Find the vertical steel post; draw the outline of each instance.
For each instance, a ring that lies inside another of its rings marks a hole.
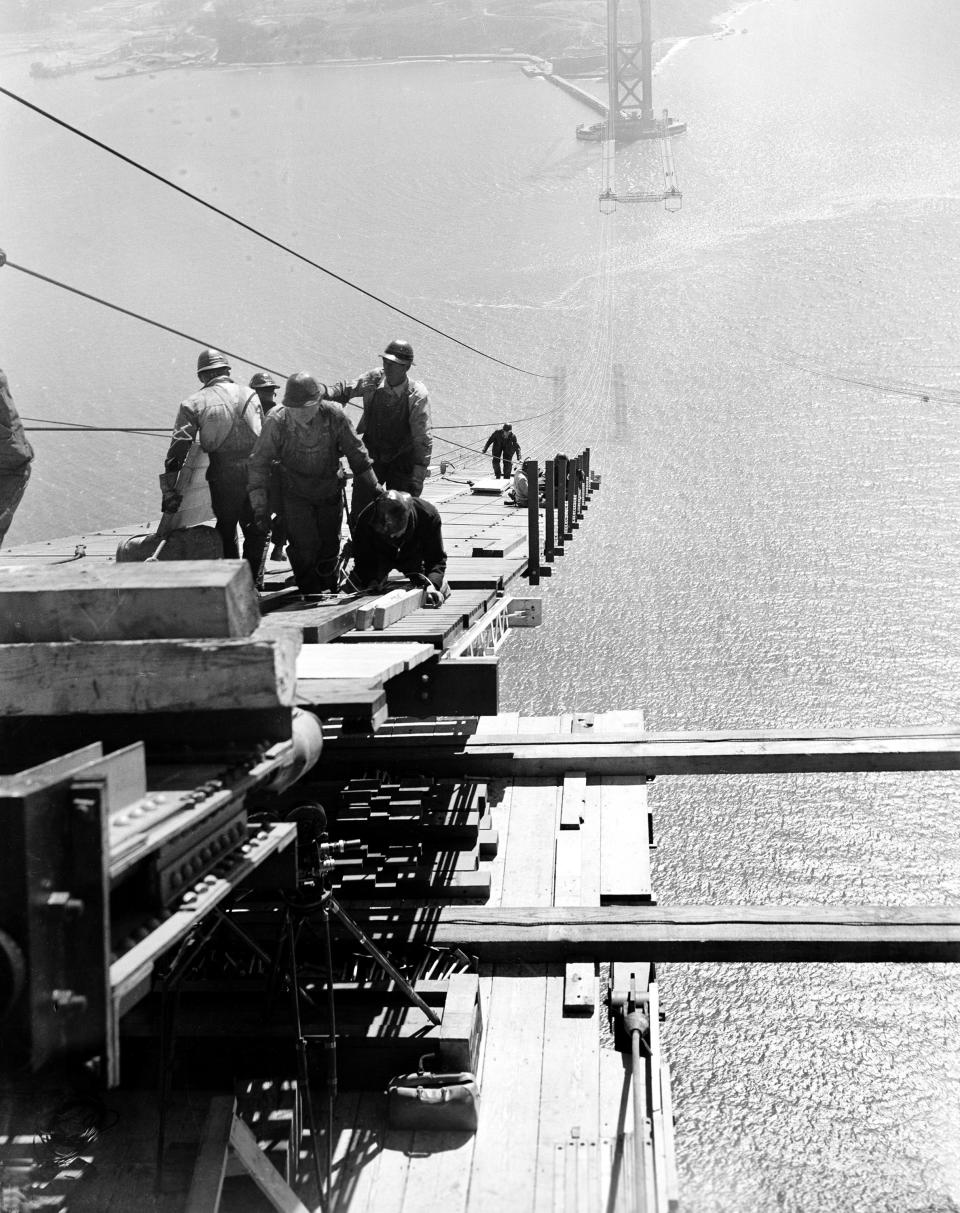
[[[584,488],[583,465],[583,456],[582,452],[577,456],[576,465],[576,472],[577,494],[576,501],[577,505],[576,514],[577,520],[582,519],[584,511]]]
[[[578,527],[574,517],[576,490],[576,462],[575,458],[567,461],[567,514],[565,534],[565,538],[573,539],[572,531]]]
[[[528,524],[528,580],[530,585],[538,585],[540,578],[539,510],[538,475],[538,465],[536,460],[525,460],[522,465],[528,488],[527,510]]]
[[[555,541],[555,466],[553,460],[545,460],[545,511],[544,515],[545,527],[545,536],[544,555],[547,563],[552,563],[554,559]]]
[[[591,496],[590,463],[590,458],[591,450],[587,446],[584,451],[584,509],[589,501]]]
[[[556,489],[557,531],[555,547],[555,554],[564,554],[564,541],[568,537],[566,533],[566,504],[565,500],[567,477],[567,461],[565,456],[557,455],[555,462],[557,474]]]

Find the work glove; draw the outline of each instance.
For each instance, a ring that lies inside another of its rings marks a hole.
[[[162,495],[162,513],[174,513],[178,511],[182,503],[182,494],[177,491],[176,485],[178,478],[178,472],[165,472],[159,476],[159,483]]]

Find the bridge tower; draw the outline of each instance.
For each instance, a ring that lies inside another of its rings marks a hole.
[[[678,134],[686,129],[685,124],[672,121],[664,114],[663,118],[655,118],[653,109],[651,0],[607,0],[608,137],[620,140],[659,139],[665,134]]]

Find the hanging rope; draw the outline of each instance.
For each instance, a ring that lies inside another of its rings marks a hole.
[[[181,186],[123,153],[0,85],[0,93],[177,192],[255,236],[377,303],[430,331],[479,356],[511,370],[536,378],[547,379],[551,376],[523,368],[488,353],[457,338],[447,331],[433,325],[404,310],[318,263],[303,254]]]

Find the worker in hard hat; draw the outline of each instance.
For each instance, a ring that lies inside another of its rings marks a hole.
[[[356,592],[372,586],[380,588],[391,570],[395,569],[417,583],[425,586],[425,606],[439,606],[451,593],[445,575],[447,559],[443,543],[440,513],[431,503],[403,491],[390,490],[375,500],[354,525],[353,536],[354,564],[342,588]]]
[[[342,517],[341,456],[347,459],[357,484],[362,484],[372,501],[381,492],[368,454],[342,407],[321,398],[321,385],[305,370],[287,378],[282,403],[269,411],[250,461],[249,498],[256,521],[265,532],[271,526],[269,501],[271,472],[278,465],[290,563],[298,587],[303,594],[317,594],[337,588],[336,568],[339,554]]]
[[[259,579],[267,537],[256,526],[247,494],[247,471],[248,461],[261,430],[262,412],[256,392],[231,380],[229,363],[221,352],[208,347],[200,352],[197,363],[197,375],[202,385],[201,389],[181,402],[160,481],[163,513],[174,513],[180,508],[182,496],[177,489],[177,479],[191,446],[197,440],[210,457],[207,475],[216,527],[222,541],[224,558],[238,558],[237,527],[243,535],[243,556],[250,564],[255,584]]]
[[[359,395],[363,401],[363,412],[357,428],[371,456],[376,477],[388,488],[406,492],[416,497],[421,495],[431,459],[432,439],[428,394],[423,382],[409,379],[408,372],[413,363],[413,348],[406,340],[393,340],[386,346],[381,356],[382,368],[370,371],[353,381],[324,385],[324,398],[344,404]],[[355,521],[371,499],[355,486],[351,512]]]
[[[520,446],[510,423],[505,423],[489,436],[482,450],[483,454],[492,447],[492,462],[494,474],[497,479],[504,478],[510,480],[513,458],[520,455]]]
[[[279,465],[275,465],[271,478],[268,505],[272,520],[270,538],[273,546],[271,556],[272,560],[283,560],[286,541],[286,531],[282,511],[282,494],[280,478]],[[257,392],[264,418],[277,403],[276,396],[279,385],[267,372],[256,371],[249,381],[249,386]]]
[[[0,369],[0,547],[12,522],[14,514],[25,492],[30,475],[34,451],[26,436],[12,397],[6,375]]]

